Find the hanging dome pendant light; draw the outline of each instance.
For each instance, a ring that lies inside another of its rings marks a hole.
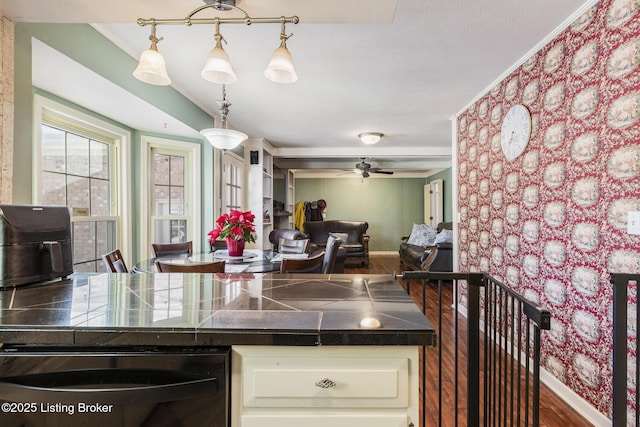
[[[227,117],[231,103],[226,98],[226,88],[223,84],[223,99],[218,101],[217,102],[220,108],[219,111],[221,119],[221,128],[209,128],[201,130],[200,132],[208,141],[213,147],[223,150],[229,150],[235,148],[247,139],[247,135],[241,132],[229,129],[227,129]]]
[[[280,46],[274,50],[270,61],[264,73],[267,78],[272,81],[278,83],[286,84],[295,82],[297,79],[297,75],[293,66],[292,56],[286,46],[286,41],[294,34],[292,33],[287,36],[285,32],[285,23],[283,19],[281,27],[281,32],[280,36],[281,42]]]

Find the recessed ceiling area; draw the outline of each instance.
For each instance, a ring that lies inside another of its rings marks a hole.
[[[285,28],[294,35],[287,41],[299,80],[289,85],[275,84],[262,75],[270,56],[279,43],[280,24],[220,25],[238,81],[227,86],[227,96],[232,104],[228,125],[253,137],[266,138],[275,148],[276,165],[307,171],[322,168],[338,171],[352,167],[363,156],[379,167],[410,173],[430,172],[451,166],[451,118],[535,49],[544,39],[582,13],[594,1],[566,0],[561,2],[525,1],[444,2],[433,0],[327,0],[320,2],[304,0],[237,0],[237,5],[253,16],[299,15],[301,23]],[[204,3],[200,0],[114,0],[107,2],[87,2],[83,0],[2,0],[2,14],[15,22],[89,23],[136,60],[149,46],[150,28],[137,25],[136,18],[182,18]],[[193,129],[119,88],[43,44],[34,46],[34,66],[47,72],[34,71],[34,85],[139,130],[197,138],[199,129]],[[212,116],[216,115],[222,87],[202,79],[199,73],[213,44],[213,28],[208,25],[158,25],[158,49],[165,58],[173,87]],[[364,132],[380,132],[385,135],[377,145],[364,147],[357,135]]]

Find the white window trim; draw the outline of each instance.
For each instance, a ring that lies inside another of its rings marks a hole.
[[[39,204],[42,186],[41,169],[41,147],[43,118],[46,113],[64,118],[70,122],[88,128],[113,140],[113,145],[115,156],[111,162],[110,177],[112,194],[117,195],[112,200],[111,212],[120,218],[116,240],[116,247],[120,249],[127,265],[132,265],[132,239],[128,237],[132,235],[131,178],[131,133],[127,130],[37,94],[34,96],[33,111],[33,132],[34,138],[32,164],[32,204]]]
[[[188,157],[185,169],[185,179],[190,180],[189,184],[191,189],[190,193],[186,196],[187,210],[192,213],[188,222],[188,234],[193,242],[193,252],[196,253],[201,251],[201,179],[201,144],[182,141],[142,135],[141,140],[141,178],[140,193],[142,202],[140,206],[140,228],[137,236],[140,242],[150,242],[150,225],[152,195],[150,183],[152,182],[151,151],[155,148],[181,155],[188,153]],[[143,243],[140,248],[140,259],[151,259],[150,244]]]

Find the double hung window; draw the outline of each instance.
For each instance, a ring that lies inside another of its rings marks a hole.
[[[102,255],[117,248],[121,248],[125,254],[130,248],[123,242],[122,233],[128,222],[121,201],[124,196],[120,185],[127,176],[122,147],[128,140],[128,132],[42,97],[36,97],[38,136],[35,148],[36,155],[35,180],[37,190],[33,194],[34,203],[44,205],[64,205],[69,207],[71,216],[74,272],[88,272],[105,271],[101,259]]]

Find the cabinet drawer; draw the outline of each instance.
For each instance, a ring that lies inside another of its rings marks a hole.
[[[243,404],[248,407],[328,407],[341,408],[348,407],[403,408],[409,406],[409,360],[405,358],[346,358],[332,357],[328,358],[306,357],[248,357],[243,359]]]
[[[328,426],[335,427],[352,427],[356,426],[379,427],[407,427],[408,420],[406,415],[388,415],[384,414],[376,415],[301,415],[293,414],[291,415],[250,415],[242,417],[242,427],[324,427]]]

